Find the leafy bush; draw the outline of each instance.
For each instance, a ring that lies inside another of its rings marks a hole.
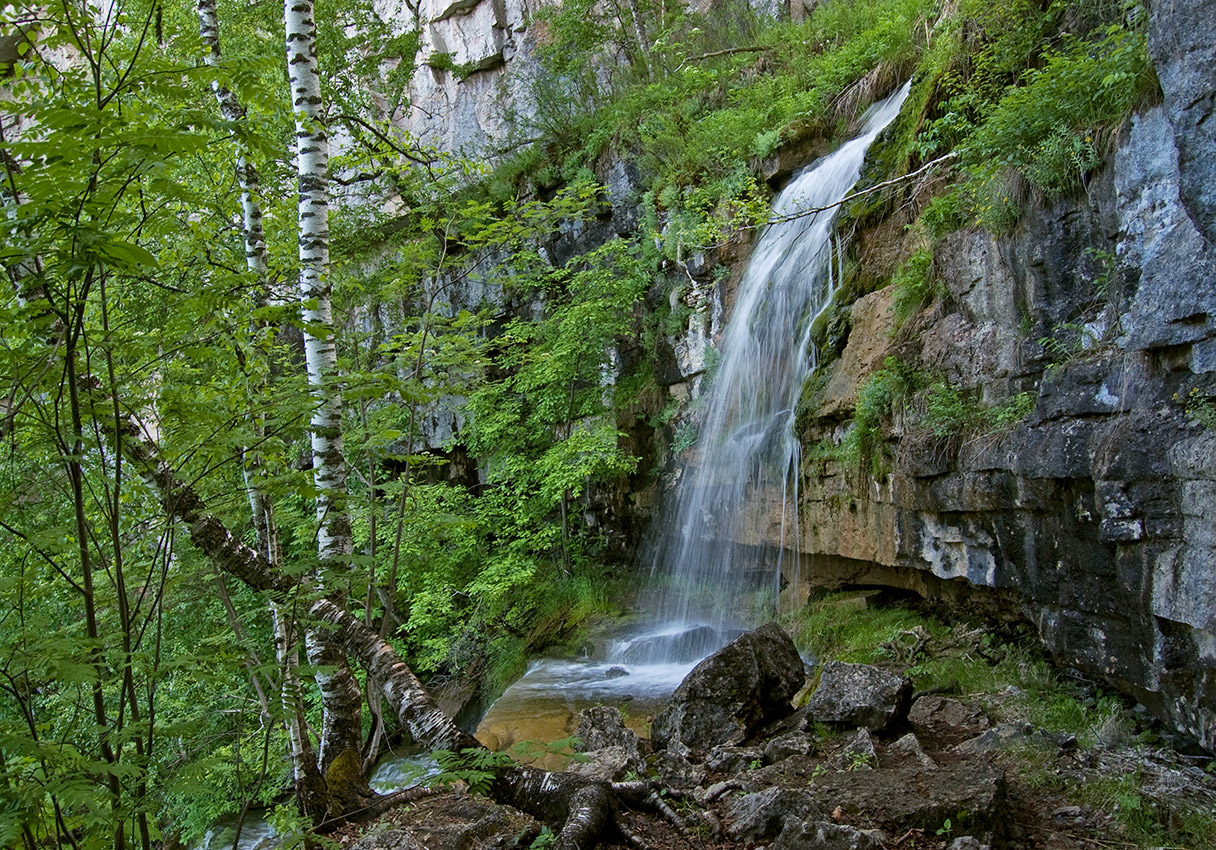
[[[1045,67],[1027,72],[1024,85],[1009,90],[962,149],[972,184],[973,212],[981,223],[1001,230],[1010,217],[1000,200],[1015,201],[1007,186],[1010,172],[1021,174],[1033,188],[1048,197],[1057,197],[1082,186],[1085,178],[1100,162],[1099,143],[1102,133],[1118,127],[1138,104],[1155,91],[1156,84],[1143,35],[1113,24],[1098,41],[1068,38],[1060,49],[1047,54]]]
[[[852,425],[841,442],[840,455],[844,465],[866,468],[876,477],[882,474],[885,463],[883,449],[883,426],[889,419],[896,405],[906,399],[915,377],[909,368],[895,358],[887,357],[882,368],[875,373],[859,388]]]
[[[897,328],[938,293],[938,285],[932,275],[932,250],[923,246],[905,260],[892,278],[891,284],[894,288],[894,297],[892,303],[892,311]]]

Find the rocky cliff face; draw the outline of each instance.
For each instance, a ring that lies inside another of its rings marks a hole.
[[[1034,403],[1028,417],[999,432],[937,435],[913,411],[897,412],[883,437],[887,463],[883,475],[809,455],[801,473],[801,580],[819,586],[894,585],[1031,620],[1057,659],[1125,690],[1209,749],[1216,747],[1216,416],[1198,400],[1216,395],[1216,153],[1211,0],[1154,2],[1149,43],[1164,93],[1164,104],[1136,117],[1124,131],[1117,152],[1083,199],[1032,209],[1014,233],[997,238],[976,229],[953,234],[935,246],[932,270],[947,292],[895,331],[890,287],[865,296],[851,307],[851,334],[803,421],[803,444],[840,439],[865,381],[891,356],[993,406],[1026,392]],[[527,27],[538,0],[425,0],[422,11],[424,42],[408,127],[427,142],[448,150],[475,149],[508,137],[511,119],[530,114],[526,81],[536,37]],[[730,279],[716,282],[710,266],[746,256],[741,243],[719,258],[692,257],[673,273],[683,284],[655,286],[684,320],[684,333],[658,352],[656,409],[694,397],[713,340],[730,310]],[[613,196],[612,215],[592,226],[603,231],[565,234],[553,250],[569,253],[637,228],[637,173],[622,161],[603,168]],[[611,495],[607,509],[625,526],[654,509],[654,493]],[[761,496],[755,502],[757,543],[781,539],[780,505]],[[892,248],[905,222],[889,222],[861,239]],[[636,453],[655,461],[646,427],[636,427]],[[626,360],[644,353],[621,350]]]
[[[379,15],[403,28],[419,28],[421,37],[416,69],[411,82],[409,108],[397,121],[423,144],[447,152],[480,154],[507,143],[513,135],[527,134],[524,128],[535,112],[528,84],[536,66],[532,56],[537,42],[530,26],[532,16],[547,3],[542,0],[422,0],[414,7],[404,0],[381,0],[376,4]]]
[[[1167,88],[1173,80],[1192,76],[1193,45],[1175,49],[1177,18],[1153,18],[1166,104],[1133,119],[1108,170],[1089,187],[1087,200],[1032,210],[1013,234],[997,239],[981,231],[959,231],[936,245],[932,267],[948,293],[895,333],[888,289],[865,296],[852,306],[852,332],[802,435],[807,442],[835,435],[867,377],[890,355],[992,405],[1019,392],[1033,393],[1034,409],[1024,421],[1001,433],[940,436],[898,412],[884,438],[889,461],[885,476],[814,460],[803,469],[803,578],[823,586],[885,584],[1017,610],[1034,624],[1057,659],[1128,692],[1211,750],[1216,744],[1216,427],[1191,403],[1216,392],[1216,272],[1206,153],[1212,141],[1211,64],[1205,64],[1207,99]],[[1070,344],[1043,344],[1067,331]]]

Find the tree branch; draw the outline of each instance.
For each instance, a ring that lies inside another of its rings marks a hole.
[[[803,209],[784,215],[772,218],[758,224],[745,226],[741,229],[753,229],[762,228],[774,224],[786,222],[813,215],[841,206],[859,198],[869,195],[894,185],[911,180],[943,163],[956,158],[957,152],[951,152],[943,156],[931,161],[915,171],[885,181],[847,195],[834,203],[819,207]]]
[[[678,71],[688,64],[722,56],[754,52],[769,52],[775,49],[771,46],[754,45],[754,46],[734,47],[710,52],[693,57],[686,57],[675,70]]]

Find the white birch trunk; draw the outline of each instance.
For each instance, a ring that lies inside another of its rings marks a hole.
[[[324,809],[323,804],[312,799],[320,786],[318,765],[306,728],[297,658],[297,643],[289,619],[274,600],[268,605],[274,625],[276,659],[280,673],[279,699],[283,709],[283,720],[287,734],[295,787],[303,810]],[[246,147],[237,140],[235,147],[235,173],[241,193],[242,227],[246,266],[255,279],[257,302],[262,305],[273,298],[270,294],[262,209],[258,199],[259,179],[256,168],[249,162]],[[271,565],[281,566],[282,558],[272,502],[256,481],[262,461],[257,451],[244,448],[242,452],[242,471],[260,552]],[[198,17],[205,64],[216,68],[222,60],[216,0],[198,0]],[[245,112],[236,95],[217,81],[211,84],[223,118],[231,123],[243,120]],[[254,434],[260,438],[264,433],[264,416],[253,412],[249,418]],[[258,387],[249,387],[250,398],[259,397]]]
[[[244,146],[238,142],[236,149],[236,174],[241,191],[241,195],[246,262],[247,268],[257,276],[261,289],[265,290],[267,283],[267,262],[262,210],[257,198],[259,179],[256,169],[249,161]],[[198,13],[201,39],[204,49],[204,64],[213,67],[219,66],[221,58],[216,0],[198,0]],[[224,119],[231,123],[245,118],[245,112],[235,94],[214,81],[212,87]]]
[[[337,355],[332,316],[328,218],[329,210],[328,138],[323,124],[321,84],[316,51],[316,31],[312,0],[285,0],[285,36],[287,65],[296,133],[296,155],[299,185],[298,196],[299,283],[307,375],[313,402],[310,428],[318,526],[318,556],[322,567],[337,567],[339,571],[348,570],[353,547],[351,526],[346,504],[346,463],[343,454],[340,395],[336,387]],[[323,714],[322,734],[318,755],[322,774],[348,752],[360,761],[362,690],[342,657],[333,665],[323,664],[314,676],[321,691]],[[328,635],[308,631],[305,642],[311,659],[331,658],[327,649]],[[345,596],[330,587],[330,596]]]
[[[317,487],[318,553],[323,565],[347,561],[353,550],[349,518],[346,509],[346,466],[343,454],[341,423],[341,399],[334,382],[337,360],[332,318],[328,220],[329,206],[328,142],[322,119],[322,100],[316,52],[316,36],[312,0],[285,0],[285,18],[287,62],[296,132],[296,151],[299,180],[299,206],[298,210],[301,313],[304,325],[305,359],[314,405],[310,422],[314,478]]]

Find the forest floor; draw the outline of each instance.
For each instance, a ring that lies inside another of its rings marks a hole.
[[[909,676],[919,687],[909,717],[889,735],[818,723],[803,708],[740,745],[688,759],[641,744],[644,768],[635,761],[628,772],[596,753],[573,769],[618,779],[648,778],[662,788],[669,815],[621,807],[617,818],[624,830],[600,837],[605,850],[814,850],[977,850],[982,847],[1057,850],[1112,848],[1216,848],[1216,783],[1209,758],[1181,755],[1140,710],[1075,676],[1044,671],[1041,659],[979,637],[975,628],[947,627],[916,614],[894,620],[889,611],[870,614],[849,604],[848,628],[866,633],[861,642],[892,634],[874,659],[883,670]],[[546,850],[554,838],[547,826],[457,784],[435,786],[426,797],[388,812],[373,823],[349,825],[331,836],[341,847],[373,850]],[[858,638],[833,634],[832,654],[855,660]],[[948,672],[955,675],[946,683],[928,687]],[[796,635],[807,623],[785,623]],[[803,743],[774,748],[777,739]],[[894,631],[873,626],[893,621]]]
[[[703,784],[688,795],[671,795],[675,809],[694,826],[679,828],[657,814],[621,808],[619,819],[650,850],[737,850],[771,843],[765,838],[731,838],[732,802],[740,795],[774,788],[802,792],[818,787],[830,821],[873,831],[873,844],[783,843],[787,846],[931,849],[994,847],[1064,850],[1122,847],[1212,847],[1187,821],[1213,817],[1216,786],[1209,776],[1166,753],[1127,748],[1069,749],[1033,744],[992,751],[977,758],[953,756],[922,736],[924,750],[937,766],[908,765],[904,756],[890,754],[890,746],[877,741],[877,765],[853,766],[845,738],[827,742],[815,756],[795,756],[777,764],[732,774],[707,772]],[[476,848],[546,848],[549,834],[535,820],[457,785],[389,812],[372,824],[350,825],[331,837],[347,848],[372,835],[405,830],[426,850],[472,850]],[[711,803],[696,803],[697,792],[734,780],[741,788]],[[606,850],[639,850],[639,845],[608,834],[601,845]],[[1158,844],[1144,833],[1152,821],[1178,835]],[[716,821],[725,828],[717,835],[703,825]],[[975,845],[958,839],[978,834]],[[408,848],[408,843],[381,846]]]

